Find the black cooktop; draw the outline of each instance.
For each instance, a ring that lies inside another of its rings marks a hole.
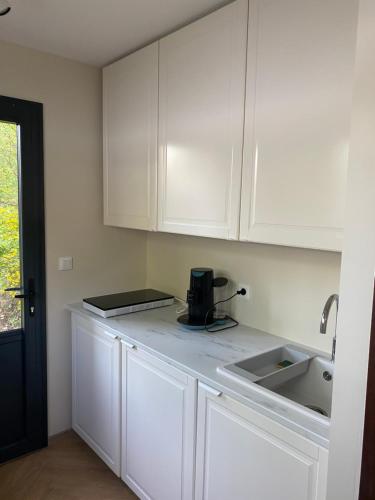
[[[113,294],[83,299],[83,301],[102,310],[107,311],[113,309],[145,303],[158,301],[175,298],[173,296],[153,289],[142,289],[133,291]]]

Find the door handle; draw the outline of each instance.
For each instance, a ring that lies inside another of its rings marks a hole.
[[[24,293],[17,294],[13,297],[16,299],[27,299],[28,301],[28,305],[29,313],[30,317],[35,315],[35,294],[34,279],[30,278],[28,281],[28,286],[27,290],[24,291]],[[10,288],[4,290],[6,291],[19,291],[23,289],[19,287],[13,287],[15,288]]]

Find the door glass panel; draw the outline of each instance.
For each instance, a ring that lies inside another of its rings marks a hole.
[[[19,194],[18,138],[18,128],[16,124],[0,121],[0,332],[21,328],[22,324],[22,301],[13,298],[17,291],[5,291],[6,288],[19,288],[21,282],[20,249]]]

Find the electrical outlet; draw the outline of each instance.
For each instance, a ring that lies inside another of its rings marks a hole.
[[[244,295],[239,295],[239,298],[242,298],[240,299],[250,301],[251,295],[251,290],[249,285],[247,284],[238,284],[237,290],[241,290],[242,288],[246,290],[246,294]]]

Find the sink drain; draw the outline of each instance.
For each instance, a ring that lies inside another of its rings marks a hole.
[[[314,405],[304,405],[308,408],[324,416],[328,417],[328,413],[326,411],[319,407]]]

